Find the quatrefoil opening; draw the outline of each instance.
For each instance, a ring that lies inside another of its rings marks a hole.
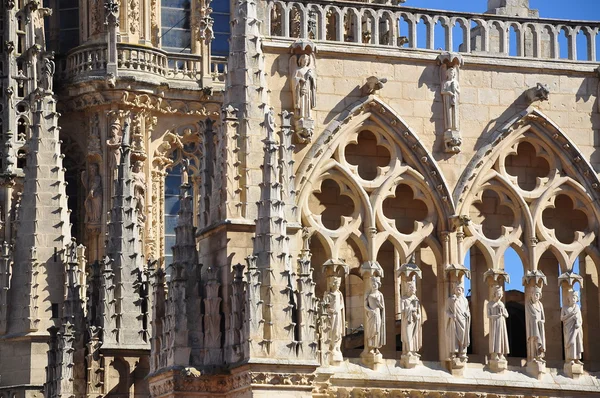
[[[347,162],[352,165],[357,166],[359,176],[364,180],[371,181],[375,179],[378,175],[378,169],[389,165],[391,160],[391,156],[388,149],[378,144],[376,136],[369,130],[364,130],[359,133],[356,144],[350,144],[345,147],[345,157]]]
[[[344,217],[350,217],[354,212],[355,207],[353,201],[347,192],[342,192],[339,183],[331,179],[326,179],[321,184],[320,191],[314,191],[310,200],[309,205],[311,212],[315,215],[320,216],[321,222],[324,227],[331,230],[338,230],[343,224]]]
[[[535,148],[530,142],[522,142],[518,145],[517,154],[507,156],[505,165],[507,173],[517,178],[517,183],[520,188],[526,191],[533,191],[536,187],[539,179],[549,176],[550,168],[548,161],[542,157],[538,156]]]

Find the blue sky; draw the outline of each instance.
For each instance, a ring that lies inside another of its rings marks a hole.
[[[573,0],[569,1],[561,0],[530,0],[530,8],[538,9],[542,18],[548,18],[591,20],[600,21],[600,2],[597,0]],[[405,6],[446,10],[477,12],[485,12],[487,7],[487,0],[406,0]]]

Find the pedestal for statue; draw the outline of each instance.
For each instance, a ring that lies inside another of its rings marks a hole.
[[[312,139],[313,134],[315,127],[315,122],[313,119],[304,117],[298,119],[295,124],[296,132],[299,143],[310,143]]]
[[[533,377],[537,378],[538,380],[541,379],[546,372],[546,366],[545,362],[543,362],[536,360],[531,360],[527,362],[527,373]]]
[[[444,135],[445,153],[460,153],[461,149],[462,139],[460,132],[455,130],[445,130]]]
[[[490,371],[498,373],[504,372],[507,369],[508,365],[508,361],[505,359],[493,359],[489,361],[489,365]]]
[[[338,366],[342,363],[344,359],[342,354],[340,351],[334,350],[331,354],[330,365],[334,366]]]
[[[464,375],[465,369],[466,371],[468,361],[466,357],[456,357],[452,358],[447,361],[448,369],[453,376],[459,377],[463,377]]]
[[[584,373],[583,365],[584,364],[580,363],[569,362],[564,364],[564,371],[566,375],[574,379],[576,379]]]
[[[377,352],[378,353],[368,352],[365,352],[361,353],[361,359],[363,364],[373,370],[379,370],[383,365],[383,357],[381,353]]]
[[[400,363],[401,367],[410,369],[415,367],[421,365],[422,363],[419,356],[407,354],[401,356],[401,358]]]

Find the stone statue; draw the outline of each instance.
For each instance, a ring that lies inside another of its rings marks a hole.
[[[138,220],[138,224],[142,225],[144,223],[146,218],[145,213],[145,202],[146,180],[145,174],[143,170],[143,164],[141,160],[136,160],[133,165],[132,170],[132,179],[134,196],[136,200],[136,205]]]
[[[54,55],[52,51],[43,55],[42,60],[42,74],[41,79],[42,77],[41,85],[44,90],[50,92],[53,90],[53,78],[55,71],[55,64],[53,60]]]
[[[571,289],[568,291],[567,302],[568,305],[562,307],[561,314],[561,320],[563,323],[563,329],[565,352],[565,361],[573,364],[581,364],[581,361],[583,349],[583,329],[582,316],[580,308],[578,304],[579,298],[579,293]]]
[[[445,79],[442,85],[441,93],[442,95],[444,106],[444,117],[446,130],[459,131],[459,114],[458,112],[460,89],[458,78],[457,67],[449,66],[446,71]]]
[[[302,142],[310,142],[314,129],[314,120],[312,116],[312,110],[316,105],[316,75],[313,63],[314,58],[307,54],[292,55],[292,58],[296,60],[292,64],[292,73],[291,77],[292,95],[294,107],[294,114],[296,121],[296,128],[300,137]]]
[[[106,142],[107,150],[109,154],[108,159],[108,167],[110,172],[114,174],[116,169],[120,163],[121,152],[122,138],[120,131],[121,127],[119,122],[113,122],[110,127],[110,133],[109,131],[110,138]]]
[[[414,280],[407,282],[406,286],[407,290],[406,294],[402,296],[400,309],[401,313],[401,323],[402,321],[401,333],[402,349],[403,355],[415,356],[419,357],[420,356],[417,352],[421,349],[422,343],[422,332],[421,311],[420,302],[416,294],[416,285]]]
[[[98,223],[101,221],[103,192],[102,191],[102,179],[99,173],[99,165],[96,163],[91,163],[89,167],[89,175],[85,170],[82,174],[82,182],[87,191],[86,199],[84,203],[86,212],[85,219],[87,223]]]
[[[464,360],[467,358],[466,354],[467,348],[470,344],[470,339],[469,335],[471,319],[469,304],[464,294],[464,288],[461,283],[457,283],[452,294],[448,300],[446,311],[448,318],[446,329],[446,334],[448,343],[448,347],[453,358],[458,357]]]
[[[502,286],[494,286],[493,297],[487,306],[487,314],[489,321],[489,350],[492,360],[505,360],[505,355],[509,353],[509,343],[506,322],[506,318],[508,318],[508,313],[504,304],[502,301],[503,291]]]
[[[526,301],[526,324],[527,340],[528,358],[540,362],[544,362],[543,358],[544,358],[546,349],[545,328],[545,317],[543,305],[540,300],[542,296],[541,288],[536,285]]]
[[[346,328],[345,307],[343,295],[340,290],[341,278],[337,276],[330,276],[328,282],[328,289],[323,300],[326,305],[329,322],[329,350],[331,354],[331,362],[334,363],[343,361],[343,357],[341,351],[342,338],[345,334]]]
[[[385,307],[384,296],[379,290],[381,282],[379,277],[371,277],[371,287],[370,291],[365,297],[365,305],[366,313],[365,326],[366,348],[368,352],[375,354],[380,354],[379,349],[386,344],[385,321]]]

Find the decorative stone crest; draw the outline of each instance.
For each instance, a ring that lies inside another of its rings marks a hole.
[[[314,44],[309,40],[297,40],[291,47],[291,55],[289,63],[289,69],[294,110],[294,116],[296,135],[299,143],[307,143],[311,142],[315,127],[315,122],[312,111],[316,106],[317,83],[316,60],[315,56],[316,48]]]
[[[460,54],[449,52],[444,52],[438,56],[437,61],[440,66],[441,90],[444,112],[444,127],[445,125],[444,138],[445,152],[452,153],[459,153],[462,142],[459,123],[460,119],[460,94],[459,75],[460,69],[463,65],[463,60]]]

